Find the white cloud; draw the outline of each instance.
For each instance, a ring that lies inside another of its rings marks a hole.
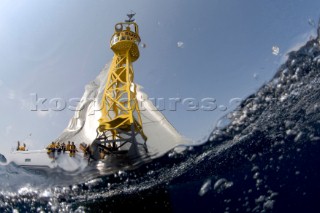
[[[0,88],[3,84],[3,81],[1,79],[0,82]]]

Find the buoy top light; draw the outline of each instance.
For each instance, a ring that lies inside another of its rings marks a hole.
[[[115,25],[115,31],[111,38],[110,43],[110,47],[116,54],[120,54],[126,52],[129,48],[130,50],[130,55],[132,59],[132,62],[136,61],[139,57],[140,53],[139,54],[139,49],[138,47],[141,41],[139,34],[139,30],[138,26],[134,21],[132,18],[134,16],[128,15],[129,19],[124,22],[120,22]]]

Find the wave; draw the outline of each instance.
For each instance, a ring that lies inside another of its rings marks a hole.
[[[320,195],[318,180],[320,179],[319,167],[320,162],[320,36],[318,38],[310,40],[298,50],[289,53],[287,61],[281,66],[274,77],[257,91],[242,102],[237,109],[222,118],[227,125],[213,130],[205,144],[198,146],[182,146],[171,150],[163,156],[143,164],[132,167],[128,166],[126,170],[116,169],[111,173],[105,172],[106,164],[102,161],[94,163],[88,170],[74,175],[54,177],[55,173],[39,174],[10,165],[0,168],[1,189],[0,198],[0,208],[1,212],[25,211],[79,212],[83,211],[116,212],[125,210],[154,211],[162,211],[243,212],[313,212],[319,208],[317,199]],[[67,183],[49,186],[38,185],[48,180],[57,178],[68,179]],[[77,184],[70,184],[73,180]]]

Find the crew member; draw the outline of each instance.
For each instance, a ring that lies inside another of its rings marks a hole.
[[[20,149],[20,141],[17,141],[17,147],[16,151],[19,151]]]
[[[75,157],[75,152],[77,152],[77,149],[73,141],[70,147],[70,157]]]
[[[58,153],[59,154],[60,154],[62,149],[61,148],[60,142],[57,142],[56,147],[55,147]]]
[[[18,151],[26,151],[26,145],[24,142],[23,146],[20,145],[20,141],[18,141],[17,150]]]
[[[54,156],[56,148],[56,146],[55,142],[52,142],[47,148],[48,152],[47,150],[47,155],[48,153],[50,158],[54,158],[56,156]]]
[[[66,150],[66,146],[64,142],[62,142],[61,147],[61,148],[63,152],[64,154]]]
[[[68,143],[66,147],[66,151],[70,151],[71,147],[70,141],[68,141]]]
[[[100,159],[104,159],[106,154],[106,152],[101,148],[99,148],[99,151]]]
[[[21,151],[27,151],[26,146],[26,144],[24,143],[21,149]]]

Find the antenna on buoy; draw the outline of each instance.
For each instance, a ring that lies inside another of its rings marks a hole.
[[[136,20],[132,18],[134,17],[136,13],[135,12],[131,10],[127,15],[129,19],[124,21],[127,22],[133,22]]]

